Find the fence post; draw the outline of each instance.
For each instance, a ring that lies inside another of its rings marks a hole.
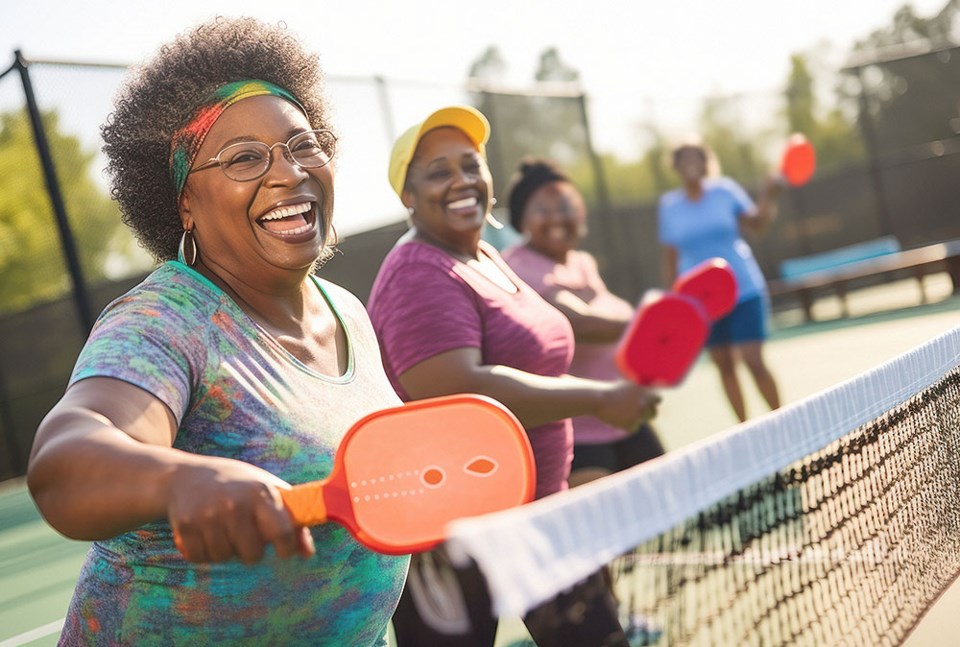
[[[866,88],[863,77],[863,66],[855,67],[859,87],[859,123],[867,151],[870,175],[874,190],[879,230],[879,234],[884,235],[893,233],[890,222],[885,188],[879,163],[875,132],[866,97]]]
[[[50,198],[59,232],[67,266],[72,282],[75,303],[84,334],[89,332],[94,322],[78,255],[68,220],[48,142],[43,128],[41,116],[32,87],[27,65],[20,50],[15,50],[15,60],[14,65],[20,74],[35,142],[40,159],[48,194]]]
[[[634,256],[622,253],[622,246],[619,242],[622,237],[621,232],[616,231],[607,182],[602,161],[593,144],[591,128],[588,117],[586,93],[580,93],[578,99],[582,123],[585,135],[585,143],[594,175],[597,205],[599,212],[604,241],[611,263],[607,263],[608,268],[613,269],[611,283],[617,284],[614,292],[621,294],[632,294],[637,291],[637,281],[630,261]]]

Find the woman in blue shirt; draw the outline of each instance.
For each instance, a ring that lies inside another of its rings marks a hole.
[[[662,195],[659,205],[659,238],[663,252],[663,277],[668,287],[677,276],[709,258],[720,257],[729,262],[737,278],[738,298],[735,310],[713,324],[707,344],[711,357],[719,370],[725,393],[740,422],[747,418],[741,387],[736,372],[736,363],[740,358],[746,364],[761,394],[772,410],[780,406],[777,384],[763,359],[762,345],[767,336],[767,318],[769,306],[765,280],[749,246],[742,236],[743,230],[759,234],[766,229],[776,212],[776,201],[782,186],[772,178],[764,188],[756,204],[738,183],[727,177],[708,177],[708,150],[700,143],[683,143],[673,151],[673,167],[681,179],[681,186]]]

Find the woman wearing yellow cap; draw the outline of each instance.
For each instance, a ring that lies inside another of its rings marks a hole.
[[[468,106],[452,106],[438,110],[405,132],[395,143],[389,165],[389,181],[410,214],[411,227],[383,261],[367,305],[379,339],[386,371],[401,398],[411,400],[461,392],[483,393],[506,404],[524,424],[534,450],[537,469],[537,498],[566,489],[574,445],[570,417],[588,413],[627,430],[653,415],[658,397],[626,381],[601,381],[579,378],[567,374],[573,351],[573,335],[568,319],[514,274],[493,247],[481,240],[481,232],[493,201],[493,187],[484,152],[490,126],[482,114]],[[460,574],[459,586],[438,596],[438,587],[429,585],[432,564],[442,555],[428,554],[413,559],[408,583],[393,621],[399,645],[493,645],[497,624],[477,574]],[[539,645],[626,644],[606,588],[599,575],[585,581],[571,593],[530,612],[523,620]],[[574,605],[584,611],[573,620],[565,610]]]

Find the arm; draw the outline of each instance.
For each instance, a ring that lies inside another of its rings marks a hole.
[[[53,527],[70,538],[91,540],[107,538],[166,517],[181,540],[182,551],[192,561],[221,561],[236,556],[249,563],[261,559],[265,545],[272,543],[280,556],[313,554],[312,540],[306,529],[295,529],[281,501],[278,488],[290,486],[262,469],[239,461],[191,454],[171,447],[178,428],[174,416],[161,400],[137,387],[113,378],[88,378],[73,384],[40,424],[32,449],[28,471],[28,486],[42,514]]]
[[[678,269],[678,253],[676,248],[665,244],[661,246],[661,272],[664,288],[668,290],[670,289],[677,277]]]
[[[777,177],[773,176],[768,179],[763,188],[753,211],[740,219],[742,229],[751,233],[760,234],[765,232],[776,215],[778,206],[778,199],[782,189],[781,181]]]
[[[587,284],[593,295],[601,298],[587,301],[561,285],[547,286],[541,295],[564,314],[570,322],[577,342],[612,343],[620,339],[633,314],[634,308],[627,302],[609,291],[600,274],[595,259],[588,252],[578,251],[574,257],[586,278]]]
[[[516,414],[526,428],[578,415],[593,415],[613,425],[632,431],[642,421],[653,417],[659,396],[644,388],[625,381],[605,382],[569,376],[551,377],[537,375],[500,365],[484,365],[478,348],[461,348],[436,355],[415,365],[399,376],[400,383],[412,398],[417,399],[463,392],[481,393],[500,401]]]
[[[604,313],[596,312],[589,304],[573,293],[567,290],[560,289],[544,293],[544,298],[562,312],[568,319],[574,332],[576,341],[600,343],[617,341],[622,335],[630,320],[629,316],[622,317]]]

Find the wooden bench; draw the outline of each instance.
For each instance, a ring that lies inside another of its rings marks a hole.
[[[928,303],[928,298],[923,280],[925,275],[946,271],[952,280],[952,294],[960,294],[960,240],[947,241],[907,250],[889,249],[889,240],[877,239],[886,241],[881,244],[874,241],[860,248],[861,253],[873,254],[853,260],[859,246],[853,246],[791,261],[807,261],[805,270],[803,264],[787,265],[794,273],[768,282],[768,289],[772,298],[793,295],[799,299],[806,321],[813,321],[812,308],[815,294],[825,292],[834,292],[841,300],[841,317],[849,316],[846,300],[848,281],[908,271],[918,280],[922,303]],[[828,264],[829,258],[842,260],[838,263]],[[888,249],[880,253],[872,253],[883,247]]]

